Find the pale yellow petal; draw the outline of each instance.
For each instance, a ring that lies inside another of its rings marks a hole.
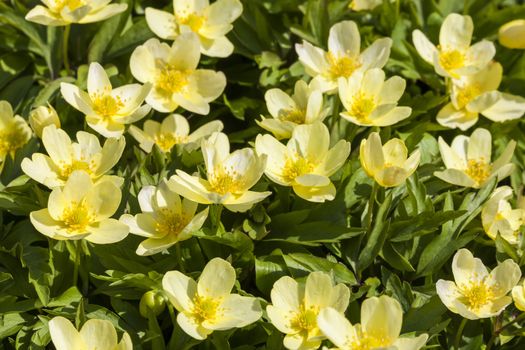
[[[517,19],[507,23],[500,27],[498,34],[498,38],[501,45],[513,49],[525,49],[525,19]]]
[[[145,18],[149,28],[154,33],[161,38],[167,40],[175,40],[178,34],[178,27],[176,21],[176,17],[171,13],[164,11],[159,10],[154,8],[149,7],[145,9]]]
[[[199,295],[212,298],[223,298],[228,295],[229,295],[234,285],[236,278],[235,270],[228,262],[220,258],[215,258],[210,260],[203,270],[199,278],[197,286]]]
[[[71,322],[65,318],[60,316],[57,316],[50,320],[48,324],[51,340],[56,349],[57,350],[83,349],[86,345],[83,341],[79,333]]]

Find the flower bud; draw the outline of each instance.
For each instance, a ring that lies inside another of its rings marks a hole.
[[[56,111],[52,106],[48,104],[48,106],[40,106],[34,109],[30,112],[29,119],[29,123],[35,134],[40,138],[42,137],[42,133],[44,128],[49,125],[54,124],[58,128],[60,128],[60,121]]]
[[[517,19],[509,22],[500,27],[498,35],[500,44],[508,48],[515,49],[525,49],[525,19]]]
[[[143,294],[140,301],[139,305],[139,309],[141,316],[147,318],[150,309],[154,315],[157,316],[164,311],[165,307],[165,299],[163,295],[158,291],[151,290]]]

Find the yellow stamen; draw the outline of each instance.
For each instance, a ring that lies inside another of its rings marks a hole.
[[[300,332],[304,332],[309,333],[316,330],[318,328],[316,319],[319,312],[319,308],[317,307],[311,306],[307,309],[303,303],[300,306],[299,312],[296,313],[290,322],[290,327]]]
[[[82,160],[74,160],[68,164],[63,161],[59,161],[58,164],[60,168],[59,174],[63,179],[67,179],[75,170],[82,170],[86,172],[91,175],[93,174],[93,170],[95,167],[95,161],[93,160],[87,162],[81,159]]]
[[[487,180],[491,173],[492,168],[491,164],[487,163],[484,159],[474,160],[472,159],[468,161],[467,168],[465,173],[479,185],[481,185]]]
[[[28,138],[21,127],[13,123],[13,124],[7,126],[5,129],[0,131],[0,159],[4,157],[8,154],[14,155],[15,151],[20,148],[26,144]]]
[[[154,141],[159,147],[163,152],[169,152],[172,148],[174,146],[177,144],[184,144],[188,142],[188,137],[186,136],[177,135],[170,133],[157,133],[154,137]]]
[[[286,181],[290,183],[294,182],[295,178],[305,174],[311,173],[315,167],[315,164],[307,159],[299,156],[298,154],[293,157],[287,158],[282,172],[282,176]]]
[[[348,111],[350,115],[355,117],[360,121],[364,122],[368,120],[369,115],[373,112],[376,106],[375,102],[373,97],[367,95],[361,92],[360,92],[353,96],[352,104],[349,111]]]
[[[476,283],[472,282],[468,287],[462,290],[463,297],[465,298],[465,303],[473,310],[477,310],[486,305],[488,301],[492,299],[494,294],[491,288],[481,281]]]
[[[50,9],[54,12],[59,13],[66,7],[68,7],[70,11],[73,11],[80,7],[85,5],[85,1],[83,0],[55,0],[55,5]]]
[[[478,85],[474,84],[470,85],[469,85],[462,89],[459,89],[457,93],[456,99],[459,109],[462,109],[476,97],[480,95],[481,91],[481,89]]]
[[[92,100],[93,106],[94,111],[99,115],[105,120],[111,119],[111,117],[115,116],[118,112],[124,105],[123,101],[121,100],[120,96],[114,97],[108,94],[95,94]]]
[[[208,178],[212,191],[218,193],[222,195],[229,193],[234,193],[232,194],[243,192],[244,188],[244,182],[236,170],[232,169],[228,170],[221,166],[216,168],[212,174]]]
[[[198,32],[201,28],[205,21],[205,17],[204,16],[200,16],[194,13],[192,13],[184,17],[177,17],[177,22],[181,25],[185,25],[189,27],[190,27],[193,32]]]
[[[166,93],[177,93],[183,90],[188,84],[188,77],[190,72],[186,71],[178,70],[169,66],[166,66],[161,70],[156,82],[156,86],[161,90]]]
[[[464,66],[465,57],[464,53],[457,50],[452,50],[448,51],[444,51],[440,52],[439,57],[439,62],[441,66],[442,66],[444,70],[449,71],[460,68]]]
[[[158,234],[163,237],[168,235],[173,236],[177,236],[184,228],[187,224],[187,220],[184,216],[179,214],[174,211],[167,208],[161,208],[157,213],[158,217],[156,222],[155,229]]]
[[[304,110],[298,109],[289,109],[287,110],[281,110],[280,109],[278,118],[281,120],[285,121],[289,121],[298,124],[304,124],[305,122],[306,114]]]
[[[386,338],[381,334],[366,333],[359,329],[358,334],[358,339],[357,339],[349,344],[349,348],[353,350],[370,350],[374,349],[387,347],[391,345],[391,340]]]
[[[89,209],[83,202],[80,203],[72,202],[71,205],[63,210],[61,218],[60,218],[66,228],[68,233],[86,233],[86,228],[95,218],[93,213]]]
[[[357,60],[352,57],[348,56],[344,56],[338,57],[333,54],[329,52],[326,56],[326,58],[330,66],[329,73],[332,79],[336,79],[340,77],[344,77],[347,78],[351,76],[353,72],[362,65]]]
[[[220,303],[220,299],[213,299],[208,297],[204,297],[197,295],[193,299],[193,307],[190,312],[194,320],[199,324],[205,321],[212,321],[216,319],[218,312],[218,307]]]

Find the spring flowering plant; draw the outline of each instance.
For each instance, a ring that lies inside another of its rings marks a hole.
[[[525,6],[518,0],[139,0],[19,0],[0,3],[0,349],[119,350],[328,350],[525,349],[525,179]]]

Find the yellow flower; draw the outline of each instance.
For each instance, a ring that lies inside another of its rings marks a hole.
[[[508,48],[515,49],[525,49],[525,19],[518,19],[509,22],[500,27],[498,34],[500,44]]]
[[[273,118],[264,118],[262,115],[262,120],[256,122],[263,128],[271,132],[277,139],[290,138],[293,130],[297,125],[308,124],[312,124],[318,121],[322,122],[328,114],[328,110],[323,110],[323,96],[321,91],[311,87],[305,82],[300,80],[295,83],[294,94],[290,96],[280,89],[275,88],[268,90],[265,94],[266,105],[270,114]]]
[[[166,250],[178,242],[191,238],[193,233],[201,228],[208,215],[208,208],[196,214],[197,207],[197,203],[191,201],[186,199],[181,199],[170,187],[170,183],[163,179],[157,187],[151,186],[146,186],[141,189],[138,195],[138,200],[142,213],[133,216],[128,214],[121,215],[120,221],[129,226],[131,233],[148,238],[139,244],[136,253],[143,256],[152,255]]]
[[[204,268],[197,282],[178,271],[170,271],[166,273],[162,281],[163,290],[167,293],[169,300],[178,311],[177,322],[184,332],[196,339],[203,340],[214,331],[219,331],[243,327],[257,321],[263,315],[259,302],[256,298],[230,294],[236,280],[235,270],[228,262],[220,258],[213,258]]]
[[[110,321],[97,319],[91,319],[85,322],[80,331],[77,331],[75,327],[70,321],[61,316],[57,316],[50,320],[48,325],[52,343],[57,350],[133,350],[133,345],[131,339],[128,333],[124,333],[119,343],[118,341],[117,332]]]
[[[286,146],[270,135],[258,135],[256,139],[256,152],[261,156],[265,156],[269,159],[266,164],[265,173],[272,181],[283,186],[292,186],[295,193],[303,199],[314,202],[322,202],[335,199],[336,189],[329,177],[335,173],[344,163],[350,152],[350,143],[341,139],[333,148],[329,149],[330,137],[328,129],[324,124],[318,122],[314,124],[296,126]]]
[[[35,134],[40,138],[42,138],[42,133],[44,128],[49,125],[54,124],[58,129],[61,126],[59,118],[57,113],[53,107],[49,104],[46,106],[40,106],[32,110],[29,115],[29,123]]]
[[[440,136],[438,142],[441,156],[446,167],[444,171],[433,172],[435,176],[449,183],[465,187],[480,188],[495,176],[499,181],[510,175],[514,169],[514,164],[510,163],[516,145],[516,141],[510,141],[501,156],[495,161],[491,163],[491,152],[492,144],[490,132],[486,129],[478,128],[472,133],[471,137],[460,135],[454,138],[450,148]]]
[[[0,170],[1,170],[5,160],[8,155],[14,157],[16,151],[25,145],[31,139],[32,132],[26,121],[20,115],[14,115],[11,105],[6,101],[0,101]]]
[[[390,55],[392,40],[389,38],[376,39],[368,48],[361,52],[361,38],[356,23],[352,21],[342,21],[332,26],[329,33],[328,46],[328,53],[320,48],[314,46],[307,42],[295,46],[300,61],[306,69],[306,73],[314,78],[313,83],[318,85],[323,92],[334,93],[337,89],[337,83],[339,78],[349,78],[357,71],[365,71],[371,68],[382,68],[386,63]]]
[[[512,297],[514,301],[516,308],[522,311],[525,311],[525,280],[523,283],[512,288]]]
[[[490,238],[495,239],[499,233],[502,238],[506,240],[511,244],[516,245],[520,243],[520,234],[519,230],[525,219],[525,210],[520,208],[516,209],[512,209],[511,205],[508,200],[512,198],[513,192],[511,188],[507,186],[504,186],[496,189],[489,200],[484,205],[481,214],[482,224],[485,231]]]
[[[268,305],[266,309],[269,319],[278,330],[286,334],[283,345],[288,349],[298,350],[317,349],[324,338],[317,324],[317,316],[320,310],[327,307],[331,307],[341,312],[345,311],[349,303],[350,291],[344,284],[334,285],[330,276],[323,272],[311,272],[307,278],[305,284],[300,284],[290,277],[284,276],[274,283],[271,293],[272,305]]]
[[[384,145],[381,144],[381,139],[378,133],[372,132],[368,138],[361,141],[360,150],[360,158],[361,164],[366,173],[376,181],[380,185],[384,187],[392,187],[401,185],[418,167],[420,159],[420,154],[419,150],[414,151],[408,158],[408,152],[404,142],[400,139],[394,138],[390,140]]]
[[[63,188],[57,187],[50,194],[47,208],[31,212],[30,217],[31,222],[38,231],[47,236],[57,240],[72,240],[83,239],[98,244],[106,244],[118,242],[126,237],[129,231],[128,226],[115,219],[110,218],[118,209],[121,199],[121,191],[112,181],[99,181],[94,185],[88,173],[79,170],[72,173]]]
[[[371,10],[382,4],[383,0],[352,0],[349,5],[348,7],[354,11],[362,11]]]
[[[483,40],[471,46],[471,41],[474,27],[471,17],[452,13],[446,17],[441,26],[439,37],[439,43],[438,47],[431,43],[427,37],[419,30],[415,30],[412,36],[414,45],[419,54],[424,60],[433,65],[436,73],[442,76],[449,77],[458,78],[459,76],[473,74],[482,69],[491,61],[495,54],[495,48],[493,43],[486,40]]]
[[[345,109],[340,115],[347,120],[357,125],[366,126],[389,126],[409,117],[412,111],[410,107],[398,107],[397,104],[405,89],[406,84],[405,80],[398,76],[392,77],[385,81],[385,74],[380,68],[375,68],[362,72],[358,72],[347,78],[340,78],[338,82],[339,90],[339,97]]]
[[[80,90],[77,86],[67,83],[61,83],[61,93],[65,100],[76,109],[85,114],[87,123],[90,127],[100,134],[105,137],[117,137],[123,135],[125,128],[125,124],[130,124],[143,118],[152,108],[147,105],[140,106],[151,89],[151,84],[146,83],[145,85],[135,84],[126,85],[113,89],[108,77],[104,69],[100,64],[94,62],[90,64],[87,80],[87,92]]]
[[[452,128],[468,129],[476,123],[480,114],[495,122],[500,122],[520,118],[525,112],[525,98],[497,91],[497,89],[501,81],[503,71],[501,65],[496,62],[492,62],[475,74],[462,76],[457,79],[452,79],[451,96],[451,102],[443,107],[437,115],[437,120],[441,125]]]
[[[518,265],[510,259],[505,260],[489,273],[487,269],[479,258],[474,258],[471,252],[466,249],[460,249],[455,255],[453,259],[452,268],[455,282],[452,281],[438,280],[436,284],[437,293],[444,305],[451,311],[471,320],[496,316],[500,314],[512,301],[512,298],[507,295],[518,282],[521,276],[521,271]]]
[[[379,297],[372,297],[367,299],[362,303],[361,310],[361,323],[352,325],[345,317],[341,311],[330,307],[321,310],[317,319],[319,327],[324,335],[340,350],[369,350],[378,349],[407,350],[418,350],[424,346],[428,338],[428,334],[422,334],[414,338],[404,337],[400,337],[403,315],[401,306],[398,301],[388,296],[384,295]]]
[[[109,4],[112,0],[40,0],[46,6],[38,5],[27,13],[25,19],[29,21],[48,26],[64,26],[73,23],[89,23],[101,21],[127,10],[127,4]]]
[[[133,75],[137,80],[143,83],[150,82],[153,86],[145,101],[156,111],[170,113],[180,106],[187,110],[198,114],[207,115],[210,110],[209,103],[221,95],[226,85],[226,79],[223,73],[205,69],[197,69],[200,58],[200,51],[199,40],[196,34],[190,32],[179,35],[171,47],[165,43],[161,43],[156,39],[151,39],[136,48],[133,52],[130,59],[130,68]]]
[[[173,0],[173,6],[174,12],[172,13],[151,8],[146,8],[145,15],[148,26],[156,35],[163,39],[170,40],[175,40],[181,33],[190,32],[197,34],[200,42],[200,50],[204,55],[216,57],[228,57],[233,51],[234,47],[232,43],[227,39],[226,34],[233,28],[232,23],[241,15],[243,8],[242,3],[238,0],[218,0],[210,5],[208,0]]]
[[[192,176],[181,170],[177,170],[170,180],[172,187],[178,194],[195,202],[205,204],[222,204],[228,209],[235,212],[243,212],[248,210],[256,203],[261,201],[272,193],[270,192],[259,192],[249,191],[258,181],[263,174],[266,162],[266,156],[257,156],[253,149],[247,148],[234,151],[230,155],[230,148],[228,136],[222,133],[214,133],[207,140],[203,140],[201,146],[206,166],[207,180],[201,178],[197,176]]]
[[[49,156],[41,153],[34,153],[31,159],[25,158],[21,164],[22,169],[28,176],[50,188],[63,186],[73,171],[82,170],[88,173],[94,182],[100,179],[110,180],[120,187],[124,180],[117,176],[109,176],[105,175],[118,161],[125,147],[125,141],[124,137],[106,139],[103,148],[95,135],[81,131],[77,132],[77,142],[72,142],[65,130],[58,129],[53,125],[49,125],[43,130],[42,142]]]
[[[151,120],[146,121],[142,130],[132,125],[128,130],[131,135],[138,141],[140,146],[145,152],[150,153],[155,144],[164,152],[170,152],[173,147],[177,145],[181,145],[189,151],[194,150],[200,147],[200,141],[215,132],[223,131],[223,123],[218,120],[212,121],[203,125],[190,134],[189,123],[181,114],[171,114],[164,119],[161,123]]]

